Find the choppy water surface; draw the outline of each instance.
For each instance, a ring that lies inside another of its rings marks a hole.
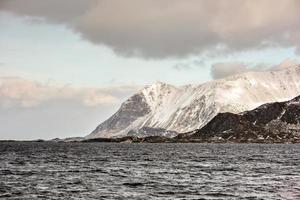
[[[58,199],[300,199],[300,145],[221,144],[133,144],[89,143],[79,144],[31,143],[11,142],[13,143],[0,143],[0,199],[41,199],[45,198]]]

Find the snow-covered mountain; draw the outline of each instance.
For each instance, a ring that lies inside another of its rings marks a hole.
[[[108,137],[120,137],[125,136],[129,133],[137,132],[142,138],[144,131],[139,131],[147,128],[148,132],[145,134],[149,137],[149,130],[154,133],[156,129],[163,135],[171,136],[170,133],[173,134],[192,131],[200,128],[207,124],[210,120],[218,114],[224,112],[239,113],[244,111],[251,110],[263,104],[272,102],[289,100],[300,94],[300,66],[296,66],[275,71],[257,72],[250,72],[233,76],[223,79],[213,81],[198,85],[188,85],[177,87],[164,83],[158,82],[141,90],[122,104],[120,109],[111,117],[98,126],[87,138]],[[168,131],[164,132],[163,129]]]
[[[264,104],[253,110],[243,112],[239,114],[228,113],[220,113],[213,118],[210,122],[200,129],[189,133],[180,134],[173,139],[177,139],[176,142],[191,142],[196,140],[198,142],[260,142],[273,143],[275,142],[282,143],[288,142],[295,143],[300,143],[300,94],[299,96],[291,100],[284,102],[277,102]]]

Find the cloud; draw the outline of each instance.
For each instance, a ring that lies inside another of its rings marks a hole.
[[[291,67],[297,65],[299,65],[299,61],[292,59],[286,59],[281,63],[277,65],[273,66],[271,66],[264,64],[254,65],[250,63],[236,62],[226,62],[216,63],[211,66],[211,75],[213,79],[219,79],[234,75],[251,71],[258,71],[275,70],[279,70],[283,68]]]
[[[12,107],[26,107],[24,108],[36,107],[44,103],[55,100],[75,100],[79,102],[84,106],[108,106],[118,104],[120,100],[123,96],[127,96],[129,92],[130,94],[137,90],[138,87],[132,86],[106,87],[108,88],[77,88],[69,86],[65,86],[45,84],[30,80],[23,79],[19,77],[0,77],[0,106],[9,108]]]
[[[245,63],[239,62],[228,62],[224,63],[216,63],[212,65],[211,70],[211,74],[214,79],[218,79],[222,78],[236,74],[237,74],[249,71],[250,69]]]
[[[177,0],[166,0],[162,1],[144,0],[69,0],[62,1],[58,0],[27,0],[25,6],[23,0],[1,0],[0,9],[25,16],[42,17],[51,22],[63,23],[79,33],[85,39],[91,42],[108,46],[119,54],[126,56],[140,56],[148,58],[182,57],[194,54],[214,52],[222,53],[269,47],[297,47],[297,51],[300,51],[300,2],[296,0],[277,0],[275,4],[273,0],[191,0],[187,1]]]
[[[105,120],[115,112],[123,101],[136,92],[140,88],[137,86],[117,86],[94,88],[72,87],[68,85],[56,85],[29,80],[19,77],[2,77],[0,79],[0,119],[1,123],[0,130],[0,139],[16,139],[20,140],[31,139],[51,139],[57,137],[61,138],[75,136],[84,136],[88,134],[98,125]]]
[[[11,12],[28,17],[32,16],[45,19],[53,22],[66,23],[71,23],[79,17],[83,15],[91,9],[97,2],[97,0],[63,0],[65,1],[57,0],[50,0],[52,1],[44,0],[26,0],[26,4],[25,6],[24,1],[20,0],[1,0],[0,5],[0,10]],[[42,21],[38,21],[39,23]]]
[[[287,58],[289,59],[286,59],[279,64],[272,67],[271,69],[274,70],[279,70],[285,68],[296,66],[300,64],[300,62],[298,61],[299,60],[293,59]]]
[[[192,66],[188,63],[178,63],[174,65],[173,68],[178,71],[180,71],[191,70],[192,68]]]
[[[203,67],[205,64],[204,60],[200,59],[194,59],[194,60],[183,62],[176,63],[173,67],[173,69],[177,70],[178,71],[182,71],[191,70],[195,68],[196,67]]]

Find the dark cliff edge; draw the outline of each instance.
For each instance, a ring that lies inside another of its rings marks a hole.
[[[253,110],[244,112],[239,114],[227,113],[220,113],[213,118],[209,123],[202,128],[188,133],[183,133],[171,138],[160,136],[152,136],[141,138],[130,136],[119,138],[101,138],[85,140],[81,142],[107,142],[138,143],[142,142],[147,143],[174,143],[179,142],[186,143],[190,142],[203,143],[300,143],[300,96],[285,102],[278,102],[265,104]]]
[[[206,125],[202,128],[191,133],[180,134],[175,139],[179,141],[220,142],[252,143],[300,143],[300,96],[285,102],[278,102],[265,104],[253,110],[244,112],[239,114],[227,113],[220,113],[216,116]]]

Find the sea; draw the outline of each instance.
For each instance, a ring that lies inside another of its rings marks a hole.
[[[289,199],[293,200],[300,199],[300,144],[174,144],[167,143],[157,144],[144,143],[136,144],[104,143],[65,143],[43,142],[0,142],[0,199],[114,199],[146,200],[153,199],[248,199],[254,200],[259,199]]]

